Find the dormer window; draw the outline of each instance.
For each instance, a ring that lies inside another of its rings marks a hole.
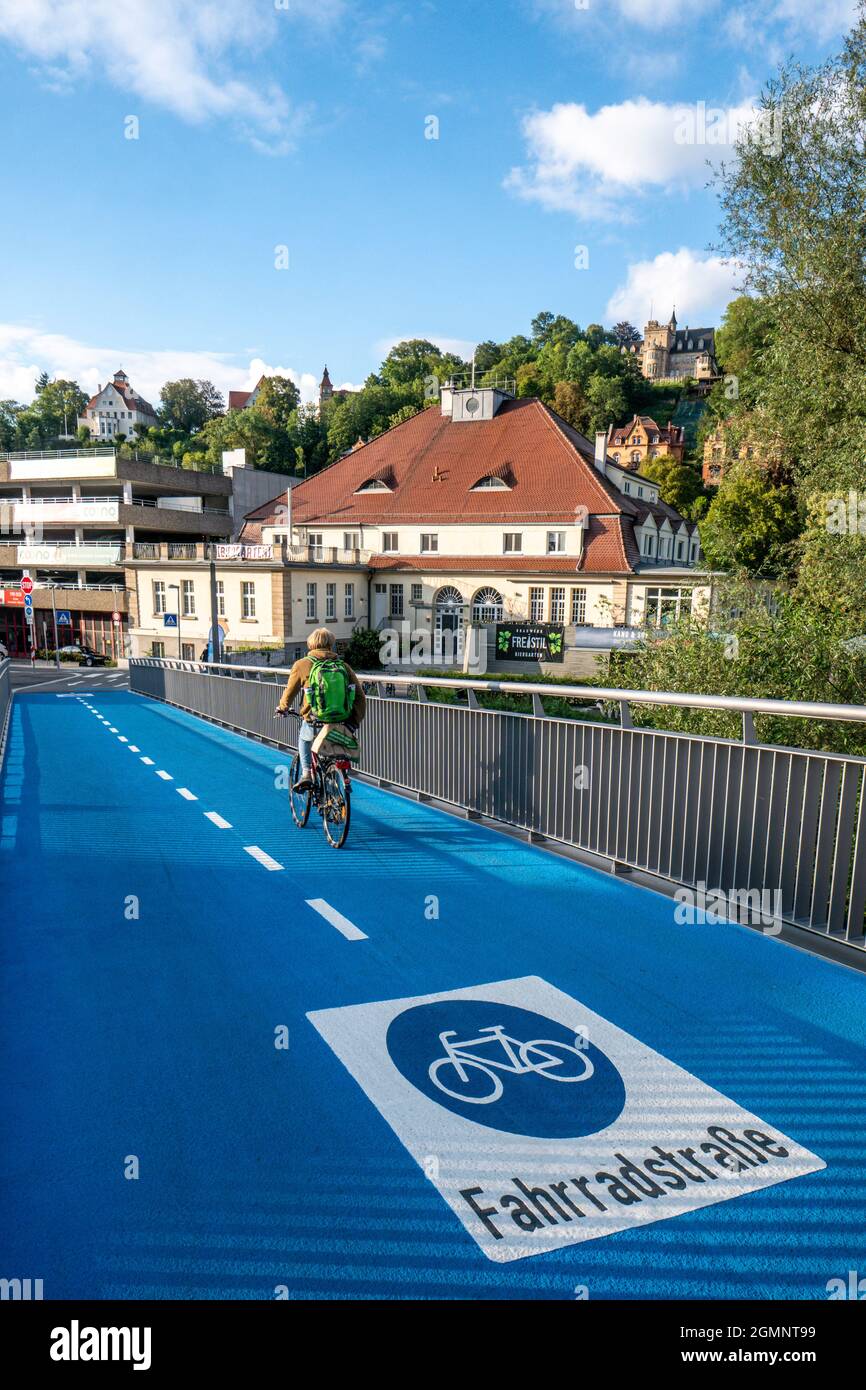
[[[373,478],[361,484],[356,490],[356,494],[371,492],[386,492],[390,493],[392,490],[386,482],[381,479]]]
[[[474,484],[471,490],[511,490],[509,484],[500,477],[493,475],[485,475]]]

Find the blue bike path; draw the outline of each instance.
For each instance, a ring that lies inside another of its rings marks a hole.
[[[592,1298],[826,1298],[826,1283],[866,1264],[866,977],[734,924],[680,926],[667,898],[395,795],[355,783],[349,844],[338,853],[328,847],[315,814],[303,833],[291,824],[279,752],[127,691],[19,694],[15,697],[0,790],[2,1169],[0,1208],[5,1277],[43,1278],[46,1298],[271,1298],[282,1288],[292,1297],[574,1298],[581,1288]],[[529,976],[539,976],[820,1157],[823,1169],[683,1215],[511,1263],[489,1261],[307,1015],[314,1011],[461,989]]]

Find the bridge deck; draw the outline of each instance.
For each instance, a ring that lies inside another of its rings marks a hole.
[[[349,846],[339,854],[327,848],[318,821],[297,832],[273,773],[281,755],[155,702],[102,686],[96,694],[21,693],[15,699],[2,782],[2,1180],[5,1275],[44,1279],[45,1297],[270,1298],[278,1285],[305,1297],[570,1297],[583,1285],[592,1297],[826,1297],[827,1280],[846,1275],[866,1246],[866,978],[735,925],[677,926],[670,900],[388,793],[356,784]],[[827,1167],[714,1205],[508,1264],[489,1260],[309,1018],[311,1011],[446,991],[528,976],[539,976],[817,1155]],[[307,903],[321,898],[366,937],[354,940]],[[289,1028],[288,1050],[274,1047],[275,1028]],[[132,1155],[140,1164],[137,1181],[123,1177]]]

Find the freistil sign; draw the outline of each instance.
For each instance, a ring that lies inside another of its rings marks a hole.
[[[520,622],[498,624],[496,630],[496,657],[500,660],[525,661],[538,661],[560,663],[564,660],[564,629],[563,624]]]
[[[490,1260],[504,1262],[596,1239],[726,1201],[825,1168],[822,1159],[645,1044],[539,977],[529,976],[449,992],[318,1011],[307,1015]]]

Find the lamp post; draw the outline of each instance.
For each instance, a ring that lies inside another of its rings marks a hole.
[[[182,659],[181,622],[181,592],[179,584],[169,584],[167,589],[176,591],[178,595],[176,611],[177,615],[178,647],[178,659]]]

